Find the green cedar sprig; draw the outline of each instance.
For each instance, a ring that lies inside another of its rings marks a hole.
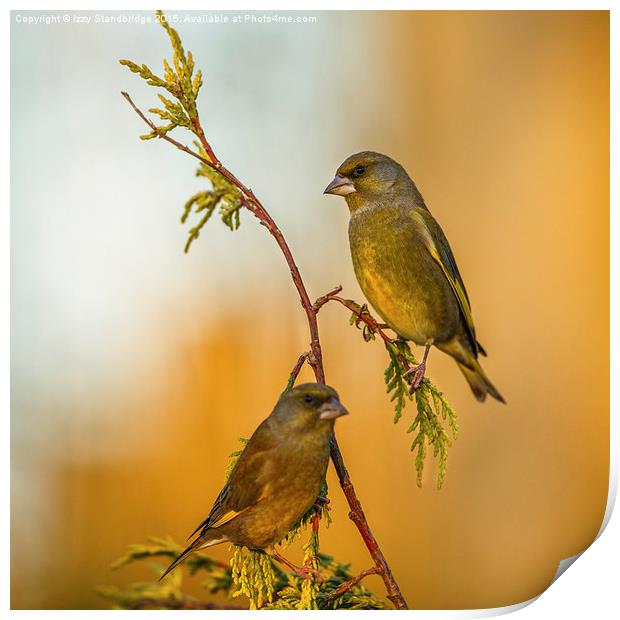
[[[119,61],[121,65],[125,66],[145,80],[148,85],[164,89],[174,98],[176,102],[160,93],[158,97],[163,107],[149,109],[150,113],[158,117],[161,123],[148,133],[140,136],[143,141],[163,137],[176,128],[181,127],[192,132],[199,140],[195,144],[200,155],[209,162],[214,160],[203,147],[197,103],[198,94],[203,83],[202,73],[199,69],[194,73],[195,68],[193,56],[190,51],[185,52],[179,34],[169,24],[161,11],[157,11],[158,20],[168,35],[173,51],[172,63],[164,58],[163,65],[163,78],[157,75],[145,64],[141,64],[125,59]],[[202,162],[195,174],[204,178],[210,182],[211,189],[196,193],[186,201],[181,219],[182,224],[186,222],[192,213],[200,216],[196,224],[188,230],[188,238],[183,251],[187,252],[215,211],[218,211],[222,221],[232,232],[240,226],[241,192],[215,169]]]
[[[185,223],[191,214],[201,215],[197,224],[188,231],[188,238],[184,250],[187,254],[193,241],[198,238],[201,230],[217,209],[223,223],[232,231],[237,230],[240,224],[240,210],[243,206],[239,190],[223,176],[202,161],[196,171],[196,176],[205,178],[210,182],[212,189],[195,194],[185,203],[180,222]],[[196,148],[203,157],[207,157],[206,151],[202,147],[199,142],[195,142]]]
[[[250,609],[262,609],[264,605],[273,602],[280,570],[275,566],[271,558],[265,552],[252,550],[232,544],[231,548],[232,552],[231,562],[232,578],[235,588],[230,595],[234,598],[243,595],[249,599]]]
[[[240,587],[247,588],[250,593],[248,604],[252,605],[250,596],[255,596],[254,603],[258,609],[385,609],[386,605],[360,582],[338,597],[333,596],[337,589],[354,577],[349,564],[340,563],[331,556],[317,550],[310,539],[306,546],[317,558],[317,564],[324,579],[323,583],[319,584],[282,571],[264,552],[250,552],[244,548],[234,548],[233,553],[235,568],[225,567],[201,552],[193,554],[182,565],[162,580],[134,583],[124,590],[111,586],[103,586],[96,589],[99,595],[110,601],[115,609],[131,609],[146,601],[150,601],[150,608],[173,609],[188,607],[198,601],[183,592],[184,576],[201,573],[205,575],[201,585],[209,595],[224,593],[231,599],[238,598],[235,594]],[[175,557],[182,547],[170,539],[152,539],[150,544],[132,545],[128,554],[114,565],[118,567],[152,558],[163,557],[167,561]],[[153,564],[151,568],[155,575],[160,575],[164,565]],[[260,600],[255,594],[258,587],[263,591]],[[234,571],[238,571],[235,583]]]
[[[332,596],[338,588],[354,577],[347,564],[338,563],[333,557],[320,552],[318,533],[311,525],[318,510],[314,505],[290,530],[280,545],[287,547],[309,527],[311,532],[309,539],[303,546],[304,562],[321,571],[325,581],[321,584],[314,578],[302,579],[296,575],[285,572],[264,552],[231,545],[230,568],[201,552],[190,555],[181,566],[160,581],[134,583],[125,591],[109,586],[96,588],[99,594],[113,603],[115,608],[132,608],[144,601],[150,601],[152,606],[164,609],[188,608],[195,600],[183,593],[182,587],[184,571],[190,576],[203,571],[206,576],[201,585],[210,594],[225,593],[232,599],[245,595],[251,609],[384,609],[386,605],[360,583],[338,597]],[[177,557],[184,548],[169,538],[151,538],[149,543],[131,545],[127,553],[111,566],[114,570],[135,562],[164,557],[168,562]],[[249,440],[239,438],[244,447],[231,453],[231,461],[226,472],[226,478]],[[164,566],[155,564],[150,567],[159,576]],[[325,517],[329,526],[329,514],[324,507],[319,516]],[[327,497],[327,485],[324,481],[321,496]]]
[[[409,384],[404,375],[407,369],[403,363],[403,358],[410,365],[416,365],[417,363],[407,343],[400,340],[393,342],[386,342],[385,346],[389,355],[390,361],[384,373],[384,379],[386,386],[386,390],[390,396],[390,402],[394,402],[394,423],[398,422],[402,416],[402,412],[405,406],[407,399],[411,400],[412,396],[409,390]]]
[[[456,413],[444,396],[436,387],[429,378],[425,377],[420,386],[412,395],[410,392],[409,383],[404,375],[408,367],[415,366],[417,362],[407,342],[400,340],[385,343],[390,359],[385,375],[386,390],[390,396],[390,401],[395,403],[394,423],[398,422],[402,415],[406,402],[415,398],[417,413],[407,432],[415,435],[410,449],[415,453],[416,483],[421,488],[425,461],[428,446],[432,447],[434,457],[438,459],[437,489],[443,486],[447,469],[447,454],[453,440],[457,438],[458,432]],[[451,437],[442,423],[446,422],[451,433]]]
[[[425,377],[413,395],[410,391],[410,385],[405,374],[410,367],[416,366],[417,362],[407,342],[399,339],[394,341],[384,341],[389,358],[389,363],[383,375],[390,401],[394,403],[394,424],[400,420],[407,402],[415,399],[417,414],[406,432],[415,434],[410,450],[415,453],[416,483],[421,488],[426,455],[428,446],[432,448],[433,456],[438,460],[437,489],[442,487],[446,476],[448,451],[458,434],[457,414],[450,404],[429,378]],[[378,331],[363,320],[364,313],[371,316],[365,306],[356,305],[359,309],[352,313],[349,323],[362,330],[362,335],[366,343],[374,339]]]
[[[158,95],[164,106],[164,110],[152,107],[151,112],[160,116],[161,120],[169,120],[169,125],[159,127],[148,134],[140,137],[145,140],[161,137],[178,126],[186,127],[198,135],[197,129],[194,123],[199,121],[196,103],[199,91],[203,83],[202,74],[199,69],[194,76],[194,62],[191,52],[185,52],[178,33],[169,25],[162,11],[157,11],[158,21],[167,32],[173,51],[173,58],[172,65],[164,58],[164,77],[159,77],[145,64],[140,65],[130,60],[120,59],[120,64],[128,67],[130,71],[137,74],[151,86],[166,89],[179,103],[173,102],[162,95]]]

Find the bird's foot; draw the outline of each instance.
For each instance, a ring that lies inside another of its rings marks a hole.
[[[320,585],[324,582],[323,578],[318,570],[312,566],[313,562],[318,564],[318,558],[313,557],[309,558],[303,566],[297,566],[282,556],[274,548],[272,557],[279,562],[283,564],[293,573],[303,579],[309,579],[314,578]]]
[[[426,363],[422,361],[419,365],[410,367],[403,375],[404,378],[411,377],[409,381],[409,390],[410,394],[416,391],[421,385],[425,375]]]
[[[302,566],[298,566],[291,563],[286,564],[290,571],[298,576],[302,579],[315,579],[319,584],[323,584],[323,578],[318,570],[315,568],[309,562]]]
[[[300,568],[300,572],[297,574],[304,579],[314,578],[319,584],[323,584],[324,581],[318,569],[313,566],[314,563],[318,566],[319,559],[315,556],[313,556]]]

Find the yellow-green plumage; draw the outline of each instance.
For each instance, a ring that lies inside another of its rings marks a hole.
[[[487,378],[478,361],[478,352],[485,353],[477,341],[468,296],[450,247],[442,229],[428,210],[414,183],[400,165],[387,156],[372,152],[362,152],[350,157],[339,167],[336,177],[326,191],[344,196],[350,209],[349,238],[354,269],[361,288],[369,302],[386,323],[401,337],[420,345],[432,344],[455,359],[479,400],[485,400],[487,392],[503,403],[503,398]]]
[[[322,384],[310,383],[295,387],[281,397],[271,414],[257,428],[236,463],[226,484],[217,498],[207,518],[195,529],[190,538],[198,534],[195,540],[181,553],[164,573],[162,578],[193,552],[223,542],[227,542],[257,550],[265,549],[281,541],[291,528],[316,503],[324,480],[330,453],[330,440],[335,418],[347,413],[334,389]]]

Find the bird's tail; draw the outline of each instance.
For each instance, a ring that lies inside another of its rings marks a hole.
[[[205,536],[199,536],[182,552],[177,557],[164,572],[159,579],[160,581],[190,555],[196,551],[222,542],[222,539],[216,540],[205,540]]]
[[[489,380],[484,371],[477,360],[472,356],[470,366],[463,364],[457,360],[458,365],[470,386],[477,400],[482,402],[486,399],[487,393],[500,402],[504,403],[506,402],[502,396]]]

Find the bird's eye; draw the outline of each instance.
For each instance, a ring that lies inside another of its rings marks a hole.
[[[305,395],[304,398],[304,402],[308,404],[312,404],[314,401],[314,400],[313,396],[309,395]]]
[[[353,175],[354,177],[358,177],[362,175],[365,171],[366,169],[364,166],[360,165],[354,169]]]

